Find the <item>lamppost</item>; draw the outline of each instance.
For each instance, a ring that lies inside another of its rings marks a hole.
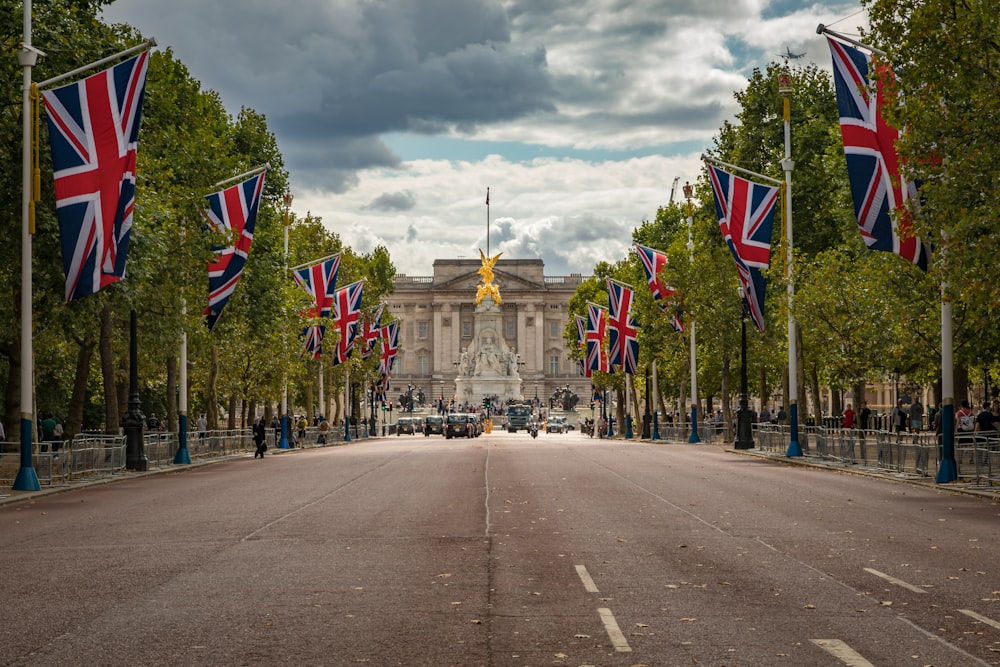
[[[735,448],[741,450],[754,448],[752,433],[752,418],[748,402],[747,358],[746,319],[748,312],[748,306],[744,289],[741,285],[739,291],[741,307],[741,367],[740,398],[739,407],[737,413],[737,433]]]
[[[645,369],[645,384],[646,388],[645,392],[644,409],[642,424],[641,437],[648,440],[651,436],[651,422],[652,418],[651,411],[651,368],[648,364]]]
[[[699,443],[700,439],[697,431],[698,415],[698,402],[697,379],[695,323],[693,315],[689,318],[690,340],[691,397],[691,432],[688,443]],[[693,254],[694,248],[692,232],[693,224],[693,208],[691,202],[693,194],[693,187],[689,182],[685,182],[683,190],[686,201],[686,208],[688,228],[688,242],[689,258],[692,265],[694,259]]]

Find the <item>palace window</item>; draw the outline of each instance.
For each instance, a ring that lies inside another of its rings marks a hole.
[[[559,375],[560,371],[560,359],[559,355],[550,355],[548,361],[548,375]]]
[[[419,321],[417,324],[417,335],[419,339],[426,339],[428,336],[428,321]]]

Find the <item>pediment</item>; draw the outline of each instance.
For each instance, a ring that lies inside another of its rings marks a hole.
[[[502,297],[505,290],[515,291],[520,290],[529,290],[536,291],[545,289],[545,285],[521,278],[517,276],[499,269],[494,269],[494,281],[499,287]],[[471,271],[433,286],[432,291],[468,291],[474,295],[481,279],[477,271]]]

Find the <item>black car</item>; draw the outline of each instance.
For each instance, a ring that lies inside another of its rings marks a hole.
[[[470,423],[471,419],[469,415],[462,413],[453,413],[448,415],[445,430],[445,436],[447,440],[453,437],[463,437],[470,438],[474,437],[474,426]]]
[[[438,415],[429,415],[424,420],[424,428],[423,430],[425,437],[433,434],[440,435],[444,435],[445,421],[445,417]]]
[[[422,420],[419,418],[400,418],[397,424],[396,430],[397,436],[405,433],[406,434],[413,435],[423,430]]]

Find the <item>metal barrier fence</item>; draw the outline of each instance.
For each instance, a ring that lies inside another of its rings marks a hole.
[[[847,466],[854,465],[924,477],[936,477],[942,454],[940,438],[935,432],[898,433],[888,430],[867,430],[819,427],[799,427],[800,444],[805,456]],[[1000,438],[998,434],[956,433],[955,452],[959,481],[979,485],[991,485],[1000,481]],[[755,447],[762,451],[779,454],[786,454],[790,436],[787,425],[754,424]]]
[[[125,467],[125,437],[95,434],[80,434],[71,441],[63,442],[57,452],[50,451],[48,442],[43,444],[32,454],[32,464],[40,484],[68,483],[74,480],[107,477],[123,471]],[[20,467],[20,443],[3,443],[0,459],[0,483],[12,486]]]

